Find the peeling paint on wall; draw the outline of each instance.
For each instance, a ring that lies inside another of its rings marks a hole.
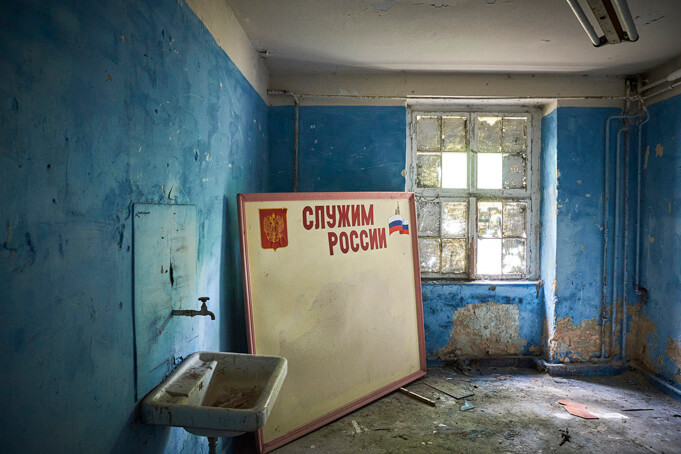
[[[661,143],[659,143],[656,145],[655,152],[655,156],[658,157],[662,157],[664,149]]]
[[[489,329],[498,329],[485,323],[492,316],[496,316],[501,313],[512,319],[513,329],[508,325],[509,321],[499,322],[505,326],[505,339],[511,339],[510,344],[501,349],[485,348],[477,350],[480,356],[507,354],[520,355],[535,354],[540,350],[535,346],[540,346],[542,342],[543,299],[541,286],[538,293],[536,283],[511,283],[499,285],[480,284],[447,284],[423,283],[423,297],[426,351],[431,359],[457,354],[471,355],[475,344],[481,337],[489,337]],[[454,328],[456,324],[471,318],[473,313],[480,320],[464,323],[464,327]],[[485,309],[488,304],[495,305],[493,309]],[[497,308],[496,306],[508,306],[513,308]],[[461,353],[456,353],[457,347]]]
[[[665,354],[669,361],[673,363],[673,367],[675,367],[674,378],[677,383],[681,383],[681,340],[675,339],[668,337],[665,350]]]
[[[544,290],[547,321],[548,360],[553,362],[588,361],[601,350],[600,327],[600,290],[606,279],[602,274],[603,203],[604,153],[593,154],[593,150],[604,150],[605,120],[619,110],[610,108],[561,107],[542,119],[542,279],[553,284]],[[615,154],[611,152],[609,166],[614,166]],[[552,205],[560,208],[552,219]],[[612,211],[608,216],[612,227]]]
[[[453,357],[458,358],[492,356],[516,355],[528,341],[519,337],[519,306],[489,302],[490,303],[470,304],[456,311],[453,315],[453,322],[450,340],[447,345],[439,351],[439,356],[443,358]]]
[[[595,318],[582,320],[580,324],[574,325],[572,317],[568,316],[557,320],[555,331],[553,337],[550,341],[552,357],[558,357],[560,361],[564,362],[585,361],[589,360],[593,355],[600,352],[600,328]]]
[[[627,346],[631,357],[637,359],[650,369],[656,371],[660,371],[653,359],[658,346],[658,341],[657,328],[655,322],[650,319],[642,311],[641,304],[636,304],[631,307],[631,312],[630,331],[628,337]]]
[[[664,379],[681,387],[681,358],[679,344],[681,337],[681,305],[678,298],[681,293],[681,257],[679,250],[681,243],[681,213],[672,206],[679,200],[679,189],[681,185],[681,169],[678,165],[681,157],[681,96],[677,95],[649,106],[650,121],[644,126],[642,141],[655,150],[655,159],[649,160],[647,171],[643,174],[642,189],[642,211],[649,221],[642,224],[641,285],[648,290],[648,299],[639,316],[636,352],[640,361]]]
[[[5,361],[13,365],[3,371],[0,395],[3,417],[0,432],[3,452],[42,452],[48,439],[50,452],[203,452],[207,443],[179,428],[157,429],[135,422],[132,281],[132,201],[197,204],[199,214],[200,241],[197,263],[200,294],[210,295],[217,320],[207,329],[198,328],[193,350],[245,350],[246,344],[240,279],[235,197],[237,193],[267,191],[267,105],[183,1],[128,2],[18,1],[0,1],[0,38],[3,100],[0,117],[0,299],[14,306],[4,314],[0,338]],[[194,158],[195,151],[210,155],[210,161]],[[53,421],[69,421],[68,428]],[[252,119],[265,126],[261,132]]]

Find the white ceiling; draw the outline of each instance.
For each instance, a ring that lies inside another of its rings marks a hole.
[[[628,0],[640,37],[637,42],[593,47],[565,0],[226,0],[239,20],[256,50],[268,52],[267,63],[272,72],[381,71],[487,72],[504,73],[513,72],[624,75],[640,73],[681,54],[681,0]],[[582,0],[585,11],[590,13]]]

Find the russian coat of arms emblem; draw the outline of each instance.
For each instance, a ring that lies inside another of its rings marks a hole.
[[[286,215],[287,209],[259,209],[260,221],[261,245],[263,249],[272,249],[276,251],[276,249],[288,246],[287,223]]]

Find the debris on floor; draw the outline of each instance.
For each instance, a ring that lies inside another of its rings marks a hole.
[[[475,408],[475,406],[467,400],[465,400],[464,403],[465,404],[461,406],[461,411],[464,411],[469,410]]]
[[[423,396],[408,390],[407,389],[402,387],[403,388],[399,388],[399,391],[408,396],[414,399],[427,404],[434,407],[436,406],[436,402]]]
[[[492,374],[492,378],[493,377],[499,380],[506,380],[510,378],[511,378],[511,376],[507,374],[502,375],[500,374]]]
[[[277,449],[276,454],[347,453],[384,454],[417,452],[432,453],[461,453],[500,454],[540,452],[547,454],[590,453],[678,453],[681,445],[681,415],[681,402],[660,391],[643,376],[633,371],[628,371],[618,376],[569,377],[569,383],[557,383],[552,376],[529,369],[515,368],[482,368],[470,378],[446,368],[430,367],[425,377],[405,387],[436,402],[435,407],[416,402],[401,393],[391,393],[291,443]],[[598,416],[599,420],[581,419],[559,408],[560,398],[581,403]],[[455,387],[475,391],[475,397],[457,400],[427,386],[425,382],[440,388],[439,382],[430,378],[436,378]],[[460,411],[466,399],[476,406],[472,411]],[[625,408],[654,408],[646,412],[621,412]],[[559,446],[566,426],[571,440]],[[504,381],[491,376],[495,373],[512,376]],[[356,433],[351,420],[357,421],[362,433]]]
[[[444,380],[429,376],[422,383],[430,387],[431,388],[455,399],[464,399],[473,396],[474,394],[470,389],[450,383]]]
[[[599,419],[598,416],[588,410],[586,406],[577,402],[562,399],[557,402],[567,411],[571,414],[585,419]]]
[[[352,420],[351,423],[354,428],[355,432],[358,434],[362,432],[362,431],[358,423],[354,420]]]
[[[621,411],[626,412],[630,412],[647,411],[654,411],[654,409],[650,408],[631,408],[629,409],[622,409]]]
[[[567,442],[571,442],[571,437],[569,434],[569,428],[564,429],[566,430],[560,430],[561,436],[561,440],[559,444],[559,446],[561,446],[565,444]]]

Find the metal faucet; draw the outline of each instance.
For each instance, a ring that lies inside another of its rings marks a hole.
[[[191,317],[198,316],[210,316],[211,320],[215,320],[215,314],[207,309],[206,302],[211,299],[208,297],[199,297],[198,300],[202,302],[201,308],[199,311],[195,310],[172,310],[171,316],[187,316]]]

